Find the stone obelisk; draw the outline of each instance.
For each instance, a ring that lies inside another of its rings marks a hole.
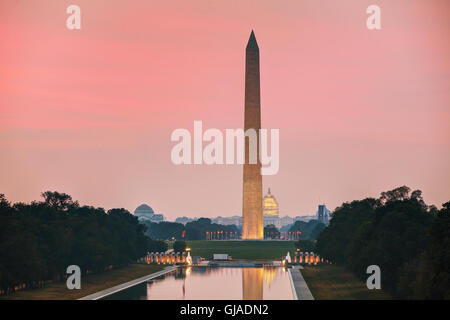
[[[243,211],[242,234],[242,239],[255,240],[263,240],[263,223],[262,200],[262,186],[261,165],[259,157],[259,130],[261,126],[260,99],[260,82],[259,59],[259,48],[253,31],[252,30],[246,49],[245,89],[245,117],[244,130],[255,129],[257,136],[256,146],[257,150],[257,161],[253,164],[249,162],[249,138],[245,138],[245,162],[243,170]]]

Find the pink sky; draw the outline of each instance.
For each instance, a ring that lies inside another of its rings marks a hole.
[[[280,128],[280,170],[276,176],[263,176],[264,189],[271,188],[279,203],[281,215],[313,214],[320,200],[332,209],[346,201],[372,196],[401,185],[423,190],[426,203],[439,206],[450,199],[450,2],[446,0],[346,1],[322,0],[263,1],[227,0],[133,1],[131,6],[122,0],[69,1],[3,0],[0,4],[0,191],[12,202],[37,200],[45,189],[66,192],[81,203],[108,208],[124,207],[130,210],[145,202],[171,219],[181,215],[214,217],[242,214],[242,166],[175,166],[170,159],[172,130],[179,128],[193,129],[193,120],[202,120],[204,128],[237,128],[243,126],[245,45],[253,28],[260,48],[262,117],[263,128]],[[67,30],[65,9],[71,4],[80,5],[82,13],[82,30]],[[366,27],[366,9],[371,3],[381,6],[381,30],[369,31]]]

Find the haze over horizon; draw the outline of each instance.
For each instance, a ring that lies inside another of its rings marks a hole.
[[[375,1],[382,9],[382,30],[371,31],[366,28],[366,9],[373,1],[301,1],[200,1],[137,2],[127,7],[120,1],[76,1],[82,11],[82,30],[67,30],[65,23],[68,0],[48,2],[7,0],[0,3],[0,127],[0,191],[11,202],[27,202],[40,199],[40,193],[47,190],[68,193],[81,204],[109,208],[122,207],[132,211],[143,202],[172,221],[178,216],[199,217],[233,216],[242,214],[242,165],[176,166],[171,162],[170,153],[175,143],[170,141],[171,132],[179,127],[193,131],[193,120],[202,120],[204,128],[242,128],[244,119],[244,78],[245,46],[253,28],[260,48],[262,128],[280,128],[280,169],[277,175],[263,177],[263,191],[270,187],[280,206],[280,217],[313,214],[321,202],[331,210],[346,201],[379,196],[381,192],[403,185],[422,190],[425,202],[440,207],[450,197],[450,21],[448,17],[450,2],[438,0],[431,2],[413,0]]]

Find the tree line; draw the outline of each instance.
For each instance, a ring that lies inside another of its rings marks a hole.
[[[301,221],[297,221],[290,227],[289,232],[294,232],[292,233],[300,232],[300,240],[316,240],[320,233],[324,230],[326,226],[321,222],[318,220],[314,219],[307,222]]]
[[[27,288],[40,287],[51,281],[59,281],[64,280],[66,269],[69,265],[78,265],[84,274],[91,272],[99,272],[112,268],[124,266],[143,256],[150,250],[163,251],[167,249],[167,244],[161,241],[154,241],[145,235],[145,226],[139,224],[138,219],[124,209],[113,209],[106,211],[102,208],[97,208],[89,206],[81,206],[67,194],[47,191],[41,194],[45,200],[28,204],[20,203],[12,204],[7,201],[4,195],[0,193],[0,292],[9,293],[19,288]]]
[[[222,236],[225,240],[225,234],[235,233],[237,237],[241,234],[236,225],[223,225],[214,223],[208,218],[200,218],[197,220],[186,223],[186,225],[175,222],[162,222],[156,223],[149,221],[141,221],[147,228],[146,234],[153,239],[170,240],[174,239],[177,240],[207,240],[207,232],[222,232]]]
[[[319,234],[324,230],[326,226],[318,220],[313,219],[307,222],[301,221],[296,221],[293,224],[286,226],[285,231],[279,231],[275,225],[271,224],[264,227],[264,239],[278,239],[282,238],[284,234],[288,235],[290,233],[293,235],[289,235],[292,239],[307,240],[316,240]],[[280,229],[283,230],[283,228]]]
[[[381,277],[382,289],[390,293],[394,298],[403,299],[450,299],[450,202],[443,204],[443,208],[439,210],[434,206],[429,206],[425,204],[420,190],[411,191],[408,187],[403,186],[393,190],[381,193],[380,198],[368,198],[343,204],[334,211],[329,226],[319,235],[315,249],[320,255],[345,266],[363,280],[367,279],[366,268],[370,265],[378,265],[381,270]]]

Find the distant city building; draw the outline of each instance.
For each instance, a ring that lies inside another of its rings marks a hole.
[[[212,219],[212,223],[214,223],[224,225],[236,225],[237,227],[241,227],[242,225],[242,216],[223,217],[219,216],[219,217]]]
[[[331,212],[326,208],[325,204],[323,204],[318,206],[317,216],[317,220],[320,222],[325,224],[328,225],[329,221],[329,216]]]
[[[293,218],[289,216],[280,217],[279,212],[279,205],[275,197],[271,192],[269,187],[267,194],[264,196],[262,210],[263,208],[263,221],[264,227],[270,225],[274,225],[278,229],[285,228],[291,225],[297,221],[302,221],[307,222],[315,218],[316,220],[317,212],[315,216],[314,214],[302,216],[297,216]],[[235,215],[230,217],[225,217],[219,216],[215,218],[211,218],[211,222],[222,225],[236,225],[239,229],[242,228],[242,223],[243,217],[241,216]],[[190,218],[183,216],[175,219],[175,222],[185,224],[189,222],[197,220],[197,218]],[[328,218],[329,210],[325,208],[327,213]]]
[[[294,217],[294,224],[296,221],[300,221],[307,222],[313,219],[315,219],[315,215],[310,215],[306,216],[298,216]]]
[[[149,221],[158,223],[165,220],[163,214],[155,214],[153,209],[149,206],[146,204],[142,204],[135,209],[134,214],[139,220],[144,221]]]
[[[292,217],[286,216],[281,218],[280,219],[280,223],[281,227],[289,225],[294,223],[294,219]]]

